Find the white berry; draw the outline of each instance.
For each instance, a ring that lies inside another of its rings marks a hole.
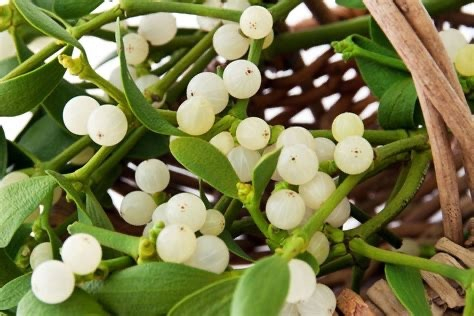
[[[88,133],[92,140],[96,143],[103,146],[112,146],[117,144],[122,141],[126,134],[127,133],[128,125],[127,119],[125,115],[118,107],[111,105],[102,105],[92,112],[89,118],[87,125]]]
[[[309,242],[308,245],[307,250],[310,254],[314,256],[319,265],[321,265],[327,258],[329,253],[330,247],[329,241],[328,240],[326,236],[321,232],[316,232],[312,237]]]
[[[408,238],[403,238],[401,247],[397,249],[396,250],[396,251],[414,256],[419,256],[420,254],[420,246],[416,240]]]
[[[273,43],[274,37],[274,32],[272,29],[271,31],[264,39],[264,41],[262,45],[262,49],[266,49],[267,48]]]
[[[244,10],[240,18],[239,24],[242,31],[245,35],[253,39],[259,39],[263,38],[268,35],[271,31],[273,26],[273,18],[271,14],[268,10],[263,7],[259,6],[251,6]]]
[[[197,16],[197,22],[201,30],[208,31],[208,32],[213,30],[220,22],[220,20],[219,19],[202,16]],[[205,0],[202,5],[206,6],[215,7],[220,7],[223,5],[222,4],[221,0]]]
[[[148,237],[149,235],[149,233],[153,227],[154,226],[153,222],[148,222],[150,223],[146,224],[144,229],[142,233],[143,238],[144,237]]]
[[[37,266],[46,261],[53,260],[53,254],[52,247],[50,242],[45,242],[38,244],[32,251],[30,255],[30,260],[29,260],[32,270],[35,270]]]
[[[289,303],[285,303],[285,304],[280,312],[279,316],[299,316],[299,313],[296,304]]]
[[[137,168],[135,172],[135,181],[138,187],[143,191],[150,194],[163,191],[168,185],[170,181],[170,173],[168,168],[166,164],[161,161],[157,159],[150,159],[140,163]]]
[[[122,201],[119,212],[123,219],[128,223],[132,225],[139,226],[145,225],[151,221],[153,212],[157,206],[156,205],[152,197],[148,194],[144,192],[140,191],[134,191],[127,194]]]
[[[225,243],[219,238],[215,236],[209,235],[204,235],[197,238],[197,243],[195,253],[184,263],[190,266],[218,274],[224,272],[229,263],[229,258],[230,256],[229,251]]]
[[[322,203],[326,201],[329,196],[334,192],[336,188],[335,184],[333,180],[330,176],[325,173],[318,171],[312,179],[308,182],[304,184],[299,186],[299,193],[305,202],[308,207],[312,209],[318,209]]]
[[[102,249],[98,241],[92,235],[81,233],[73,235],[66,239],[61,250],[61,257],[64,263],[71,268],[74,273],[80,275],[86,275],[94,272],[100,264],[102,257]]]
[[[138,34],[132,33],[127,33],[123,38],[123,47],[127,63],[131,65],[137,65],[143,63],[146,59],[148,55],[149,51],[149,47],[148,43],[144,37]]]
[[[223,111],[227,105],[229,100],[229,95],[224,85],[222,78],[216,74],[211,72],[202,72],[192,78],[187,87],[187,98],[191,98],[196,96],[205,98],[212,106],[215,115]]]
[[[277,167],[278,172],[282,178],[290,184],[301,185],[311,180],[317,172],[319,165],[318,159],[314,151],[302,144],[295,144],[297,145],[284,146],[279,157]]]
[[[206,218],[206,208],[204,204],[200,198],[195,195],[188,193],[179,193],[171,198],[167,203],[167,218],[169,223],[174,224],[184,224],[188,226],[194,232],[198,231],[204,225]]]
[[[163,261],[167,262],[182,263],[189,259],[192,256],[196,249],[197,243],[194,232],[186,225],[180,224],[173,224],[168,226],[167,226],[162,230],[158,236],[156,244],[157,252],[159,256]]]
[[[236,137],[239,144],[248,149],[253,150],[258,150],[264,148],[268,143],[270,139],[271,133],[269,125],[263,120],[257,117],[249,117],[240,122],[237,128],[236,133]]]
[[[211,144],[216,147],[219,151],[225,155],[227,155],[234,146],[234,140],[232,136],[229,132],[224,131],[218,134],[212,138],[209,142]]]
[[[305,262],[301,260],[297,259],[293,259],[289,261],[290,279],[290,283],[286,300],[289,303],[296,303],[303,300],[308,299],[313,293],[316,287],[316,276],[311,266]]]
[[[460,49],[456,55],[455,60],[455,67],[458,72],[462,75],[467,77],[472,76],[474,76],[474,44],[469,44]]]
[[[289,230],[294,228],[300,224],[305,213],[305,205],[303,199],[299,195],[299,194],[291,190],[283,189],[271,194],[267,202],[265,211],[269,221],[272,225],[280,229]]]
[[[251,62],[246,60],[235,60],[226,66],[223,74],[223,78],[225,86],[230,95],[238,99],[246,99],[256,94],[260,87],[262,78],[261,79],[261,74],[257,66]]]
[[[12,57],[16,55],[16,51],[15,44],[12,37],[11,36],[8,31],[2,31],[4,32],[0,32],[0,48],[1,46],[0,53],[0,60],[3,60]]]
[[[223,214],[219,211],[214,209],[210,209],[206,211],[206,218],[203,226],[201,227],[200,232],[204,235],[212,235],[217,236],[221,234],[224,230],[225,226],[225,218]]]
[[[72,270],[61,261],[51,260],[42,263],[34,269],[31,279],[31,286],[33,294],[41,301],[47,304],[58,304],[67,300],[73,293],[75,285],[75,278]]]
[[[248,182],[252,180],[253,170],[259,161],[261,156],[257,151],[253,151],[248,149],[241,146],[237,146],[230,151],[227,156],[229,160],[241,182]]]
[[[63,110],[63,121],[67,129],[72,133],[78,135],[87,135],[88,131],[87,128],[88,120],[92,112],[97,109],[100,105],[94,98],[87,96],[77,96],[68,101],[65,106]]]
[[[151,43],[153,46],[163,45],[169,42],[175,37],[177,32],[177,28],[176,19],[173,14],[169,13],[160,12],[158,13],[147,15],[142,18],[139,24],[138,33]]]
[[[316,153],[318,157],[319,162],[322,162],[335,159],[334,158],[334,152],[336,145],[334,142],[327,138],[319,137],[315,138],[314,139],[314,148]]]
[[[6,175],[1,179],[0,184],[0,188],[2,188],[14,183],[28,179],[29,179],[29,176],[26,174],[22,172],[18,171],[14,171]]]
[[[298,144],[304,144],[309,148],[313,150],[315,149],[314,139],[310,132],[306,129],[301,127],[296,126],[294,127],[290,127],[286,129],[281,132],[277,139],[276,146],[279,148],[285,146],[293,145]]]
[[[364,132],[364,125],[362,121],[358,115],[348,112],[344,112],[346,113],[339,114],[334,120],[332,124],[332,133],[334,138],[339,142],[349,136],[362,136]]]
[[[343,225],[348,219],[350,216],[350,203],[348,199],[344,198],[334,209],[328,217],[327,216],[326,223],[327,223],[334,227],[339,227]]]
[[[468,42],[462,33],[457,29],[452,29],[452,28],[438,32],[444,47],[451,61],[454,62],[457,54],[459,50],[468,44]]]
[[[336,298],[332,290],[327,286],[323,284],[318,283],[311,297],[301,301],[297,305],[298,310],[301,316],[312,316],[316,315],[321,316],[332,316],[336,308]]]
[[[152,223],[155,224],[159,222],[161,222],[165,225],[167,225],[169,224],[167,216],[167,203],[162,203],[155,209],[152,215]]]
[[[334,153],[334,161],[338,168],[345,173],[350,174],[359,174],[367,170],[372,164],[374,157],[374,152],[370,143],[362,137],[358,136],[349,136],[337,144]]]
[[[240,27],[236,24],[225,24],[218,29],[213,36],[213,47],[217,54],[223,57],[228,60],[233,60],[238,59],[245,55],[248,50],[250,45],[250,41],[247,37],[243,36],[240,32]]]
[[[177,111],[177,121],[180,129],[187,133],[191,135],[201,135],[205,133],[210,130],[214,123],[215,119],[214,111],[212,105],[208,100],[202,97],[197,96],[188,99],[182,103],[179,107]]]
[[[156,83],[159,79],[159,77],[155,75],[149,74],[147,75],[142,76],[135,80],[135,83],[140,91],[143,93],[144,93],[145,89],[146,89]]]
[[[250,5],[249,1],[247,0],[228,0],[223,4],[223,8],[233,10],[242,11],[249,7]]]

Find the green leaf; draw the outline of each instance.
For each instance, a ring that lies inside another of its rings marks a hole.
[[[117,48],[120,59],[121,70],[121,74],[125,95],[132,111],[138,120],[146,127],[150,130],[159,134],[183,136],[187,135],[177,128],[169,123],[166,119],[161,116],[159,112],[150,105],[136,85],[133,79],[129,73],[124,53],[120,27],[117,27],[116,36]]]
[[[60,16],[68,19],[81,17],[89,13],[99,6],[103,1],[101,0],[56,0],[53,7],[54,11]]]
[[[225,230],[218,236],[224,241],[230,252],[239,257],[250,262],[254,262],[254,259],[249,256],[235,241],[232,237],[229,231]]]
[[[8,162],[8,151],[7,142],[3,128],[0,125],[0,179],[3,178],[6,173],[6,170]]]
[[[0,290],[0,310],[5,310],[10,309],[17,306],[23,296],[30,290],[31,286],[31,273],[26,274],[16,278],[4,285]]]
[[[92,223],[95,226],[99,227],[113,231],[115,230],[109,218],[103,209],[101,205],[94,195],[90,189],[86,189],[86,212]]]
[[[47,161],[55,157],[76,141],[78,137],[74,136],[58,126],[54,120],[49,116],[45,115],[28,128],[20,139],[18,143],[30,152],[43,161]]]
[[[238,284],[232,301],[231,312],[231,316],[245,316],[249,315],[256,316],[278,316],[285,302],[288,291],[290,278],[288,264],[281,256],[272,256],[259,261],[252,267],[245,271]]]
[[[19,250],[23,245],[28,237],[30,237],[30,235],[32,231],[32,224],[30,223],[24,223],[17,229],[15,233],[7,247],[5,249],[8,255],[12,258],[14,258],[17,254]]]
[[[152,131],[147,131],[144,135],[129,152],[126,157],[128,158],[144,160],[153,158],[157,158],[169,152],[169,137],[151,132]]]
[[[270,181],[273,174],[276,168],[278,161],[279,156],[281,152],[281,148],[263,156],[257,165],[254,169],[253,174],[253,180],[252,180],[254,192],[254,201],[258,206],[262,197],[266,187]]]
[[[0,61],[0,78],[3,77],[16,67],[19,65],[17,58],[14,56],[12,57],[1,60]]]
[[[189,267],[181,264],[165,263],[149,263],[132,267],[111,275],[104,283],[97,293],[98,300],[111,312],[118,315],[158,315],[167,313],[171,307],[188,295],[204,287],[221,279],[220,275]]]
[[[0,81],[0,98],[2,102],[0,105],[0,116],[14,116],[22,114],[31,110],[45,99],[57,86],[65,73],[65,69],[56,58],[50,62],[32,71],[11,79],[4,81]]]
[[[384,94],[380,100],[380,103],[378,111],[378,120],[381,127],[385,129],[396,129],[400,128],[407,129],[411,129],[417,126],[415,119],[417,94],[414,84],[411,78],[407,78],[394,83]]]
[[[15,264],[8,255],[5,250],[6,249],[0,249],[0,287],[2,287],[9,282],[22,274],[20,272],[19,270]],[[1,300],[1,295],[0,298]]]
[[[19,145],[14,142],[8,141],[7,140],[8,161],[7,165],[14,165],[15,169],[20,169],[24,168],[33,167],[35,158],[38,159],[31,153],[30,153]]]
[[[19,316],[44,315],[53,316],[76,315],[109,315],[98,302],[91,296],[77,287],[71,297],[64,302],[59,304],[47,304],[38,300],[30,290],[21,300],[18,305],[17,314]]]
[[[376,43],[379,45],[389,49],[395,51],[391,43],[377,23],[373,17],[370,17],[369,27],[369,31],[371,39]]]
[[[365,6],[362,0],[336,0],[336,3],[341,6],[343,6],[349,8],[361,9],[365,9]]]
[[[227,158],[215,147],[209,143],[201,139],[189,137],[181,137],[172,141],[170,147],[171,152],[176,159],[187,169],[225,195],[234,198],[238,198],[236,186],[239,180],[232,166]]]
[[[32,0],[12,0],[12,1],[20,13],[25,19],[28,23],[41,32],[49,36],[57,39],[70,45],[78,48],[82,51],[84,51],[82,46],[77,39],[76,39],[37,6],[30,1]]]
[[[385,264],[385,274],[389,285],[396,296],[405,308],[409,311],[411,315],[431,315],[431,311],[426,298],[422,279],[419,270],[409,267],[399,265]]]
[[[50,176],[42,176],[28,179],[15,183],[9,185],[0,189],[0,248],[6,247],[17,229],[22,223],[39,205],[46,195],[52,191],[56,185],[56,183]]]
[[[239,278],[232,278],[219,281],[203,288],[186,297],[173,307],[168,314],[168,316],[193,316],[197,315],[202,316],[230,315],[230,307],[233,294],[238,282]]]

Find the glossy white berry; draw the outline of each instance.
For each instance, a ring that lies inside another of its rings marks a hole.
[[[307,299],[303,300],[296,305],[301,316],[312,316],[316,315],[321,316],[332,316],[336,308],[336,298],[332,290],[327,286],[323,284],[318,283],[312,295]]]
[[[146,224],[144,229],[142,233],[143,238],[144,237],[148,237],[149,235],[150,230],[153,228],[154,224],[153,222],[149,222],[151,223]]]
[[[266,49],[267,48],[273,43],[274,37],[274,33],[273,28],[270,33],[264,38],[264,41],[262,45],[262,49]]]
[[[454,62],[457,54],[459,50],[468,44],[467,40],[464,36],[458,29],[454,29],[450,28],[451,29],[444,30],[439,32],[439,35],[444,46],[451,61]]]
[[[374,157],[374,152],[370,143],[362,137],[358,136],[349,136],[337,144],[334,153],[334,160],[338,168],[342,171],[348,174],[359,174],[367,170],[372,164]]]
[[[16,55],[16,50],[14,42],[11,36],[8,31],[2,31],[4,32],[0,32],[0,48],[1,46],[0,53],[0,60],[6,59],[10,57],[12,57]]]
[[[290,278],[290,282],[288,292],[286,299],[287,303],[296,303],[311,297],[316,287],[316,276],[311,266],[305,262],[301,260],[297,259],[293,259],[289,261]]]
[[[319,162],[322,162],[335,159],[334,158],[334,152],[336,145],[334,142],[327,138],[319,137],[315,138],[314,139],[314,148],[316,153],[318,157]]]
[[[258,150],[264,148],[268,143],[270,139],[271,133],[269,125],[263,120],[257,117],[250,117],[241,121],[238,126],[236,130],[236,138],[240,145],[248,149],[253,150]]]
[[[213,47],[217,54],[223,57],[228,60],[233,60],[238,59],[245,55],[248,50],[250,45],[250,41],[247,37],[243,36],[240,31],[240,27],[236,24],[225,24],[218,29],[213,36]]]
[[[73,293],[75,285],[75,278],[72,270],[61,261],[51,260],[42,263],[34,269],[31,279],[31,286],[33,294],[41,301],[47,304],[58,304],[67,300]]]
[[[87,135],[88,131],[87,128],[88,120],[91,114],[94,110],[98,109],[100,105],[94,98],[87,96],[77,96],[68,101],[65,106],[63,110],[63,121],[66,128],[72,133],[78,135]]]
[[[159,80],[159,77],[155,75],[149,74],[147,75],[142,76],[135,80],[135,83],[139,89],[142,93],[149,87],[154,84]]]
[[[155,224],[159,222],[163,222],[166,226],[167,225],[169,224],[167,214],[167,203],[162,203],[164,204],[160,204],[154,211],[152,215],[152,223]]]
[[[132,33],[127,33],[123,38],[123,47],[127,63],[131,65],[137,65],[143,63],[146,59],[148,55],[149,51],[149,45],[146,39],[142,36],[138,34]]]
[[[177,121],[180,129],[185,132],[191,135],[201,135],[205,133],[210,130],[214,123],[215,119],[214,111],[212,105],[208,100],[202,97],[197,96],[188,99],[182,103],[179,107],[177,111]]]
[[[229,263],[229,251],[225,243],[219,238],[215,236],[209,235],[204,235],[197,238],[197,243],[195,253],[184,263],[190,266],[218,274],[224,272]]]
[[[206,211],[206,218],[203,226],[201,227],[200,232],[204,235],[212,235],[217,236],[221,234],[224,230],[225,226],[225,218],[223,214],[219,211],[214,209],[210,209]]]
[[[279,316],[299,316],[299,313],[296,304],[289,303],[285,303],[285,304],[279,314]]]
[[[14,183],[28,179],[29,179],[29,176],[26,174],[22,172],[18,171],[14,171],[6,175],[1,179],[0,184],[0,188],[2,188]]]
[[[281,177],[290,184],[301,185],[311,180],[317,172],[319,165],[318,159],[314,151],[305,145],[301,144],[297,144],[295,145],[287,146],[283,147],[278,160],[277,169]]]
[[[122,68],[118,67],[113,69],[108,78],[110,83],[111,83],[115,86],[122,91],[123,91],[123,85],[121,77],[121,69]],[[136,80],[137,78],[137,72],[135,68],[129,65],[127,65],[128,71],[132,79]]]
[[[138,226],[145,225],[151,221],[153,212],[157,206],[154,201],[152,197],[148,194],[144,192],[140,191],[133,191],[124,196],[121,204],[119,213],[126,222],[132,225]]]
[[[86,275],[95,271],[101,262],[102,256],[102,249],[96,238],[88,234],[80,233],[71,236],[65,241],[61,249],[61,257],[64,263],[71,268],[74,273],[80,275]]]
[[[69,161],[72,165],[81,166],[88,162],[92,157],[95,153],[95,151],[93,147],[91,147],[89,146],[84,149],[78,154],[73,158]]]
[[[241,182],[248,182],[252,180],[253,170],[259,161],[262,156],[256,151],[250,150],[241,146],[237,146],[230,151],[227,156],[229,160]]]
[[[268,35],[271,31],[273,26],[273,18],[270,12],[266,8],[259,6],[251,6],[244,10],[240,18],[239,24],[242,31],[245,35],[253,39],[259,39],[263,38]]]
[[[328,217],[327,216],[326,223],[327,223],[334,227],[339,227],[343,225],[348,219],[350,216],[350,203],[348,199],[344,198],[334,209]]]
[[[228,9],[240,11],[244,11],[246,8],[250,7],[250,4],[248,0],[228,0],[223,4],[223,8]]]
[[[155,46],[162,45],[166,44],[174,38],[177,32],[177,28],[176,19],[173,14],[161,12],[144,16],[141,20],[138,27],[138,33]]]
[[[256,94],[260,87],[261,83],[261,74],[257,66],[251,62],[246,60],[235,60],[226,66],[223,74],[223,78],[225,86],[230,95],[238,99],[246,99]]]
[[[127,133],[128,125],[127,119],[125,115],[118,107],[111,105],[102,105],[92,112],[89,118],[87,125],[88,133],[92,140],[96,143],[103,146],[112,146],[117,144],[122,141],[126,134]]]
[[[167,218],[170,224],[184,224],[188,226],[194,232],[198,231],[204,225],[206,218],[206,208],[204,204],[201,199],[197,196],[189,193],[180,193],[173,196],[167,203]]]
[[[227,155],[234,146],[234,140],[231,134],[230,133],[225,131],[218,134],[212,138],[209,142],[211,144],[216,147],[219,151],[225,155]]]
[[[299,194],[291,190],[284,189],[276,192],[272,193],[267,202],[265,211],[269,222],[274,226],[281,229],[288,230],[292,229],[299,225],[301,222],[305,213],[305,205],[303,199],[299,195]]]
[[[216,74],[211,72],[202,72],[192,78],[187,87],[187,98],[197,97],[196,96],[205,98],[211,105],[215,115],[223,111],[227,105],[229,100],[229,95],[224,85],[222,78]]]
[[[401,247],[397,249],[396,250],[396,251],[414,256],[419,256],[420,254],[420,246],[416,240],[409,238],[403,238]]]
[[[170,173],[168,168],[166,164],[161,161],[157,159],[151,159],[143,161],[139,164],[135,172],[135,181],[140,190],[150,194],[163,191],[168,185],[170,181]]]
[[[308,207],[314,209],[318,209],[325,200],[334,192],[336,188],[335,184],[333,180],[330,176],[325,173],[318,171],[312,179],[308,182],[304,184],[299,186],[299,193],[305,202]]]
[[[30,260],[29,260],[32,270],[35,270],[37,266],[46,261],[53,260],[53,254],[52,247],[50,242],[45,242],[38,244],[32,251],[30,255]]]
[[[334,138],[339,142],[349,136],[362,136],[364,132],[364,125],[362,121],[358,115],[348,112],[344,112],[346,113],[339,114],[334,120],[332,124],[332,133]]]
[[[328,240],[326,236],[321,232],[316,232],[312,237],[309,242],[308,245],[307,250],[310,254],[314,256],[319,265],[321,265],[327,258],[329,253],[330,247],[329,241]]]
[[[197,16],[197,22],[201,30],[208,31],[208,32],[212,30],[220,23],[219,19],[202,16]],[[205,0],[202,5],[206,6],[215,7],[220,7],[223,5],[222,4],[221,0]]]
[[[474,44],[469,44],[460,49],[456,55],[455,60],[455,67],[456,69],[459,73],[460,74],[464,76],[474,76]]]
[[[190,229],[187,225],[181,224],[172,224],[165,227],[158,236],[156,244],[157,252],[159,256],[163,261],[167,262],[182,263],[189,259],[192,256],[196,249],[197,243],[195,235],[192,229]]]
[[[276,146],[279,148],[284,146],[288,146],[298,144],[303,144],[314,151],[314,147],[315,149],[314,139],[310,132],[306,129],[301,127],[296,126],[294,127],[290,127],[286,129],[281,132],[277,139]]]

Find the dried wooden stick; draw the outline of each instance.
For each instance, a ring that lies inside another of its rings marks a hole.
[[[474,253],[463,247],[450,241],[449,239],[443,237],[434,245],[437,250],[443,251],[461,260],[466,266],[470,268],[474,267]]]
[[[352,316],[373,316],[375,315],[364,301],[358,294],[347,288],[344,288],[337,298],[337,308],[341,311],[343,315]]]
[[[372,287],[368,289],[367,294],[371,301],[375,303],[386,315],[410,315],[407,311],[401,304],[392,292],[388,284],[384,279],[380,279],[372,285]]]

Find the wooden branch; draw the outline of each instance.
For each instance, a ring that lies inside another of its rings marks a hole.
[[[443,251],[461,260],[467,267],[472,268],[474,267],[474,253],[467,249],[452,242],[446,238],[442,238],[434,245],[437,250]]]
[[[343,315],[352,316],[375,316],[375,315],[364,301],[358,294],[347,288],[344,288],[337,298],[337,308],[341,311]]]
[[[375,303],[385,314],[390,315],[409,315],[408,311],[404,308],[392,292],[388,284],[384,279],[380,279],[372,285],[372,287],[368,289],[367,294],[371,301]]]

